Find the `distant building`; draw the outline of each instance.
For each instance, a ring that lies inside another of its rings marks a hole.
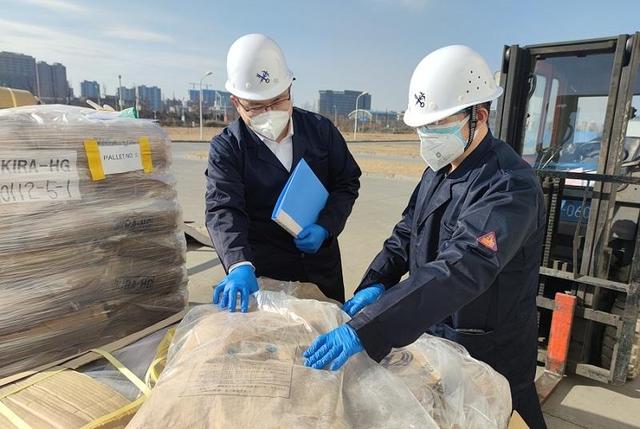
[[[105,93],[105,96],[101,98],[101,104],[105,104],[115,109],[118,109],[118,99],[117,95],[106,95]]]
[[[228,107],[232,106],[231,99],[231,93],[224,91],[220,91],[212,89],[203,89],[203,106],[221,108]],[[189,92],[189,99],[190,103],[195,104],[199,104],[199,95],[200,91],[197,89],[190,89]]]
[[[143,85],[137,87],[138,94],[140,105],[140,109],[143,110],[158,112],[162,110],[162,106],[161,89],[155,86],[149,87]]]
[[[165,103],[166,111],[167,112],[173,114],[179,115],[182,114],[183,110],[183,104],[181,100],[179,99],[174,98],[172,99],[166,99]]]
[[[0,86],[2,86],[30,91],[32,94],[37,95],[37,88],[36,65],[35,58],[27,55],[2,51],[0,54]]]
[[[387,127],[395,127],[399,121],[401,121],[403,115],[395,111],[384,111],[376,112],[372,111],[372,116],[371,121],[376,124],[384,128]]]
[[[347,115],[356,109],[356,99],[363,91],[343,90],[345,91],[324,90],[320,90],[318,107],[319,113],[325,116],[333,118],[335,115],[343,117]],[[371,110],[371,94],[366,94],[361,96],[360,95],[358,109]]]
[[[64,103],[70,95],[65,66],[59,63],[55,63],[51,65],[41,61],[37,63],[38,87],[38,91],[37,92],[41,100],[47,103]]]
[[[122,99],[123,108],[134,107],[136,103],[136,96],[135,91],[136,93],[135,87],[133,88],[119,87],[116,96],[119,102],[120,98]],[[114,106],[116,108],[120,108],[118,103],[118,107]]]
[[[231,101],[231,96],[232,94],[226,91],[216,91],[217,95],[217,103],[213,103],[220,107],[225,108],[231,108],[233,105]]]
[[[95,81],[88,81],[86,80],[81,82],[80,87],[81,85],[81,97],[89,99],[96,101],[100,99],[100,85]]]

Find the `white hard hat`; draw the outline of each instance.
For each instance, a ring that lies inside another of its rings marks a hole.
[[[282,51],[275,41],[262,34],[249,34],[241,37],[233,43],[228,52],[227,59],[227,80],[225,86],[228,91],[239,98],[250,100],[267,100],[275,97],[284,92],[291,84],[293,80],[293,75],[287,65]]]
[[[417,127],[439,121],[468,107],[497,99],[502,94],[503,89],[495,83],[494,77],[486,61],[477,53],[469,47],[461,45],[451,45],[437,50],[426,56],[415,69],[410,82],[408,107],[404,115],[404,122],[411,127]]]

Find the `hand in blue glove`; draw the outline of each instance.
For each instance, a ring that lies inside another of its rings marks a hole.
[[[236,308],[238,294],[241,294],[241,312],[248,312],[249,300],[250,295],[259,290],[253,267],[247,265],[243,265],[233,269],[216,287],[214,291],[213,304],[219,304],[221,309],[228,308],[229,312],[234,312]]]
[[[331,362],[330,370],[336,370],[342,367],[352,355],[364,350],[359,338],[353,328],[347,324],[345,324],[329,332],[318,337],[303,354],[306,359],[305,366],[317,369],[322,369]]]
[[[316,253],[327,238],[329,234],[324,228],[316,224],[311,224],[303,229],[294,240],[296,247],[303,252],[312,254]]]
[[[358,292],[343,305],[343,310],[352,317],[365,307],[376,302],[384,292],[386,288],[381,284],[374,284]]]

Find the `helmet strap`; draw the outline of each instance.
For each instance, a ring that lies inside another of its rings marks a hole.
[[[477,105],[473,105],[475,106],[470,107],[469,133],[469,135],[467,143],[464,150],[466,151],[469,147],[473,141],[475,134],[475,133],[477,126]]]

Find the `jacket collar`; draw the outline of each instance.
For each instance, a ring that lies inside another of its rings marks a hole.
[[[450,200],[452,196],[452,186],[457,183],[467,180],[469,175],[478,165],[482,163],[486,156],[493,146],[493,137],[490,130],[473,152],[471,152],[455,170],[450,174],[446,174],[449,165],[436,172],[432,171],[427,171],[423,180],[426,185],[424,190],[421,189],[416,206],[421,208],[417,220],[417,225],[420,226],[435,211]]]
[[[466,180],[470,172],[486,159],[486,156],[493,146],[493,137],[490,130],[487,130],[487,134],[480,143],[462,162],[452,173],[447,175],[447,179],[453,183],[457,183]],[[448,165],[444,170],[449,169]]]

